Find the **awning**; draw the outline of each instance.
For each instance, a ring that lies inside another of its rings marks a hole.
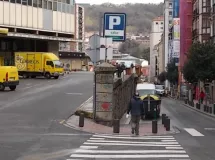
[[[8,29],[6,28],[0,28],[0,34],[2,34],[7,35],[8,33]]]

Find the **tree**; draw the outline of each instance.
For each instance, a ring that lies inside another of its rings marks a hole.
[[[192,83],[198,82],[198,80],[196,76],[196,71],[197,71],[194,66],[194,65],[191,60],[189,60],[184,64],[183,71],[182,69],[183,76],[184,78],[187,82]]]
[[[158,79],[162,84],[167,78],[167,73],[168,72],[164,71],[162,72],[158,75]]]
[[[167,78],[169,81],[171,83],[175,85],[177,84],[178,80],[178,68],[175,64],[175,59],[172,59],[167,65]]]
[[[210,82],[214,80],[215,78],[215,45],[212,43],[206,42],[208,43],[203,43],[197,42],[192,45],[189,51],[188,58],[188,63],[186,64],[189,67],[185,66],[184,69],[185,74],[193,72],[193,74],[196,76],[192,77],[193,78],[204,82],[206,81]],[[191,79],[187,77],[187,80],[192,81]],[[189,68],[190,67],[192,68]]]

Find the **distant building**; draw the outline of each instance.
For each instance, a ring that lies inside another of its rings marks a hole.
[[[155,44],[156,46],[159,42],[161,38],[161,35],[163,31],[164,20],[163,17],[158,17],[154,19],[153,18],[152,24],[150,36],[150,66],[149,81],[153,81],[154,77],[157,76],[158,73],[156,71],[156,61],[157,53],[153,52],[155,51]]]

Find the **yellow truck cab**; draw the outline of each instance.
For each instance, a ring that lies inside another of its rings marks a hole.
[[[60,75],[63,75],[64,71],[63,66],[59,60],[59,59],[54,53],[40,52],[15,52],[15,64],[18,69],[19,75],[22,76],[24,77],[22,78],[30,78],[28,77],[34,78],[38,76],[43,76],[49,79],[52,77],[54,77],[56,79],[58,79]]]
[[[0,91],[4,91],[5,89],[5,87],[9,87],[10,89],[10,90],[14,91],[15,90],[17,85],[19,85],[19,79],[17,67],[11,66],[0,66]]]

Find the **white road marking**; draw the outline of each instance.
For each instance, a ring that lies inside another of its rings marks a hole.
[[[161,137],[163,136],[159,137],[152,137],[154,136],[149,137],[145,136],[141,137],[133,137],[119,136],[118,137],[114,136],[109,136],[97,135],[93,135],[93,137],[109,138],[116,139],[116,138],[119,139],[134,139],[141,140],[142,138],[142,140],[146,139],[144,140],[149,139],[147,140],[151,139],[166,140],[172,139],[172,140],[175,138],[171,137]]]
[[[87,150],[79,149],[74,152],[79,153],[90,153],[95,154],[93,153],[104,154],[128,154],[126,153],[131,154],[144,154],[159,153],[186,153],[186,151],[182,150]]]
[[[96,134],[92,136],[94,137],[98,137],[109,136],[118,138],[119,137],[132,137],[133,139],[133,136],[131,135],[121,135],[107,134]],[[173,136],[145,136],[143,137],[150,138],[173,138]]]
[[[84,145],[96,145],[111,146],[148,146],[163,147],[179,147],[182,145],[178,145],[166,144],[137,144],[123,143],[98,143],[84,142]]]
[[[81,149],[97,149],[99,147],[97,146],[80,146]]]
[[[127,141],[117,141],[103,140],[87,140],[87,142],[91,142],[106,143],[123,143],[138,144],[172,144],[170,145],[174,144],[178,144],[178,142],[141,142]]]
[[[203,128],[206,130],[215,131],[215,128]]]
[[[164,155],[166,154],[158,155],[160,154],[154,155],[156,154],[152,155],[93,155],[87,154],[81,155],[77,154],[73,154],[69,157],[76,158],[76,157],[79,158],[102,158],[100,159],[105,158],[109,158],[107,159],[114,158],[114,159],[123,158],[127,159],[130,158],[128,159],[144,158],[189,158],[189,156],[188,155],[176,154]]]
[[[205,136],[193,128],[184,128],[184,130],[188,132],[190,135],[195,136]]]
[[[168,159],[171,160],[192,160],[190,159]]]
[[[182,147],[164,147],[167,149],[179,149],[180,150],[184,148]]]
[[[163,142],[176,142],[176,140],[160,140]]]
[[[106,138],[92,138],[92,137],[89,139],[94,140],[104,140]]]
[[[72,95],[83,95],[83,93],[67,93],[65,94]]]
[[[49,134],[43,134],[41,135],[48,136],[78,136],[76,135],[82,136],[80,135],[84,136],[88,136],[93,134],[75,134],[61,133],[51,133]]]

